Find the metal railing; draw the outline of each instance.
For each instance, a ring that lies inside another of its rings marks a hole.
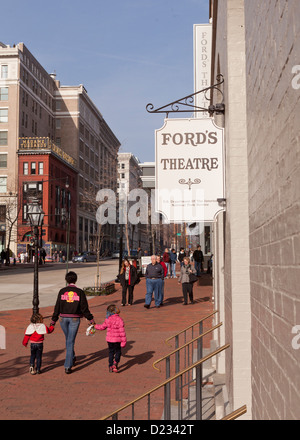
[[[230,344],[226,344],[176,374],[170,378],[167,379],[155,387],[123,406],[99,420],[106,420],[110,418],[113,420],[118,420],[118,414],[131,406],[131,420],[134,420],[135,416],[135,405],[143,399],[147,398],[147,412],[148,420],[151,420],[151,396],[154,392],[164,388],[163,404],[164,414],[164,420],[171,420],[171,384],[177,379],[182,379],[183,375],[195,368],[195,374],[196,404],[195,414],[196,420],[202,420],[202,402],[201,398],[202,380],[202,370],[201,365],[212,357],[217,355],[230,346]],[[182,392],[183,388],[181,386],[181,394],[177,402],[177,412],[178,412],[176,420],[183,420],[183,400],[184,398]]]
[[[245,413],[247,412],[247,407],[248,406],[244,405],[243,406],[227,415],[220,420],[233,420],[239,417]]]
[[[179,348],[179,337],[184,334],[184,343],[188,342],[187,341],[187,333],[190,329],[191,331],[191,337],[193,340],[194,336],[194,327],[199,324],[199,334],[203,333],[203,322],[207,319],[219,312],[217,311],[213,311],[213,312],[202,318],[198,321],[190,325],[176,334],[166,339],[165,342],[167,345],[171,345],[167,343],[173,339],[175,339],[175,348]]]
[[[161,371],[155,366],[159,363],[165,360],[166,378],[167,380],[171,374],[171,356],[175,354],[175,374],[180,371],[180,352],[184,349],[184,364],[183,368],[185,368],[189,365],[199,360],[203,357],[203,338],[207,335],[220,327],[223,323],[220,323],[206,331],[190,341],[179,347],[163,357],[159,359],[153,363],[153,367],[159,371]],[[175,384],[175,396],[176,400],[179,400],[180,387],[185,387],[189,388],[189,385],[194,378],[189,377],[192,371],[186,375],[183,383],[180,383],[179,379],[176,379]],[[201,364],[201,376],[203,379],[203,364]],[[194,350],[193,346],[196,341],[197,343],[197,349]],[[200,398],[202,401],[202,388],[200,391]],[[196,351],[196,359],[194,359],[194,351]]]
[[[175,373],[180,372],[180,351],[184,349],[189,349],[189,346],[192,345],[192,350],[185,351],[185,357],[184,361],[185,361],[184,367],[186,367],[189,363],[190,352],[193,354],[193,346],[194,342],[197,342],[197,357],[196,361],[201,359],[203,355],[203,340],[204,336],[205,336],[219,328],[222,324],[222,322],[209,329],[205,332],[196,337],[182,345],[163,357],[153,362],[153,368],[159,371],[161,370],[155,366],[164,360],[166,361],[166,379],[170,377],[170,361],[171,356],[175,354]]]

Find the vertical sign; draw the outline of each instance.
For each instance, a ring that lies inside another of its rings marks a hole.
[[[194,27],[194,91],[195,93],[208,87],[211,85],[211,62],[212,40],[212,24],[195,24]],[[206,97],[204,93],[195,96],[195,105],[198,107],[208,108],[209,104],[209,91]],[[205,118],[209,117],[208,112],[195,113],[195,117],[200,118]]]

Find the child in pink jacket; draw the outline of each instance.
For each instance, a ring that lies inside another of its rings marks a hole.
[[[103,330],[107,329],[106,340],[108,344],[109,354],[109,372],[118,372],[118,364],[120,360],[121,356],[121,348],[125,346],[127,341],[126,336],[123,319],[119,315],[120,311],[114,304],[107,307],[107,311],[106,318],[103,324],[99,325],[95,325],[96,330]]]

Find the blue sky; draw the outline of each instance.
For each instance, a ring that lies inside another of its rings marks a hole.
[[[84,84],[90,96],[121,143],[121,151],[132,152],[142,161],[154,161],[154,139],[155,129],[162,128],[164,115],[149,114],[144,107],[150,102],[159,107],[193,92],[193,24],[208,22],[208,0],[65,0],[46,2],[38,0],[15,0],[11,2],[2,2],[0,9],[2,18],[0,32],[0,41],[11,45],[23,42],[49,73],[55,71],[62,85],[71,85]]]

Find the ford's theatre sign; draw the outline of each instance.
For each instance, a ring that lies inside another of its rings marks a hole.
[[[216,199],[224,199],[225,195],[224,176],[224,129],[216,126],[212,118],[200,119],[193,118],[191,119],[166,119],[163,127],[155,132],[156,140],[156,210],[164,216],[165,220],[171,222],[214,221],[217,213],[224,209],[221,203]]]

